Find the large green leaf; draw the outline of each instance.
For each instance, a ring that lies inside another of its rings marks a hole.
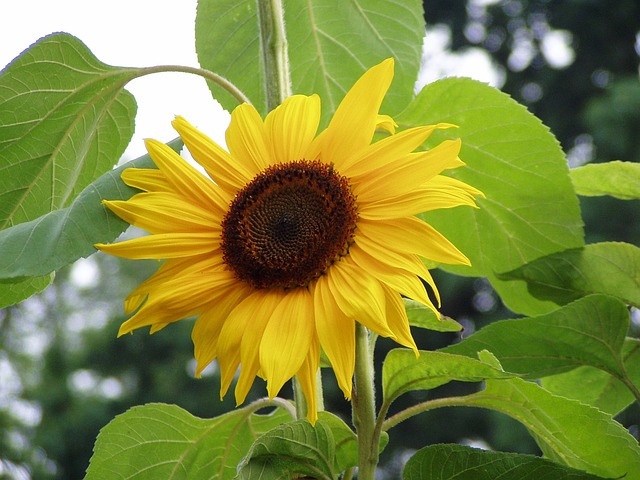
[[[524,265],[512,271],[502,274],[502,278],[526,280],[530,293],[539,298],[552,301],[561,306],[583,296],[593,293],[602,293],[617,297],[626,303],[640,308],[640,248],[630,244],[613,242],[606,242],[588,245],[582,248],[569,250],[549,255]]]
[[[385,58],[393,57],[397,60],[394,81],[381,108],[384,113],[395,114],[407,106],[412,98],[420,64],[425,25],[422,0],[369,0],[363,3],[338,0],[323,0],[305,3],[289,0],[285,9],[293,87],[294,92],[308,94],[317,93],[323,98],[325,115],[333,112],[346,92],[364,71]]]
[[[289,420],[290,416],[281,409],[267,416],[254,414],[247,408],[239,409],[212,419],[200,419],[176,406],[160,404],[150,404],[133,408],[118,416],[102,429],[97,439],[85,480],[116,478],[126,478],[131,480],[182,479],[196,480],[203,479],[231,479],[235,477],[237,465],[249,450],[254,440],[261,434]]]
[[[53,273],[39,277],[35,277],[22,280],[8,281],[0,281],[0,309],[16,304],[36,293],[37,293],[43,290],[53,281],[54,275]]]
[[[578,202],[569,175],[564,155],[557,141],[544,125],[522,106],[503,93],[482,83],[470,79],[456,78],[438,81],[425,87],[405,112],[396,118],[402,127],[443,122],[454,123],[461,128],[444,130],[433,135],[435,141],[458,136],[462,139],[461,158],[468,166],[453,170],[451,174],[483,191],[487,199],[478,199],[479,209],[461,208],[429,212],[422,217],[442,232],[472,260],[473,267],[442,267],[448,270],[465,275],[487,276],[510,308],[516,312],[530,315],[544,313],[556,308],[553,303],[537,301],[527,294],[525,283],[514,281],[506,282],[496,278],[495,272],[504,272],[548,254],[583,245],[582,222]]]
[[[625,480],[640,480],[640,447],[636,441],[623,426],[613,420],[611,416],[597,409],[574,400],[552,394],[536,384],[519,378],[503,379],[487,379],[485,390],[459,399],[457,405],[473,406],[487,408],[501,412],[521,422],[534,436],[544,454],[551,460],[592,474],[617,478],[626,475]],[[487,352],[481,352],[480,359],[499,368],[499,363]]]
[[[555,394],[578,400],[582,402],[593,406],[612,415],[616,415],[637,400],[627,385],[617,378],[601,370],[587,366],[583,366],[564,373],[546,377],[542,379],[543,387]],[[625,370],[625,377],[636,390],[640,391],[640,339],[626,338],[621,355]]]
[[[396,113],[410,101],[419,67],[424,29],[421,1],[373,0],[363,4],[338,0],[321,0],[305,3],[293,0],[284,0],[293,92],[305,94],[319,93],[324,103],[323,113],[325,122],[345,93],[365,70],[386,58],[393,57],[397,60],[395,80],[383,108],[386,113]],[[261,51],[256,2],[252,0],[199,0],[196,21],[196,47],[200,65],[229,79],[243,91],[262,114],[266,114],[265,74]],[[238,104],[229,94],[210,84],[214,97],[229,111]]]
[[[387,356],[383,365],[382,378],[383,392],[385,403],[389,404],[404,393],[415,390],[425,390],[432,389],[452,381],[479,382],[489,378],[510,378],[512,374],[504,372],[478,360],[463,356],[445,353],[428,351],[420,351],[420,355],[417,359],[414,352],[407,349],[393,349]]]
[[[449,444],[440,444],[426,447],[416,452],[406,464],[403,474],[403,480],[538,480],[542,479],[557,480],[596,480],[604,478],[573,469],[536,456],[519,454],[481,450],[461,445]]]
[[[132,137],[136,108],[135,99],[122,88],[135,73],[133,69],[111,67],[97,60],[86,46],[73,36],[66,34],[53,34],[38,41],[3,70],[0,76],[0,229],[31,220],[51,211],[68,205],[79,192],[101,174],[109,170],[117,161]]]
[[[405,299],[404,301],[407,314],[410,325],[431,330],[443,332],[457,332],[463,329],[461,324],[450,318],[442,315],[439,317],[430,309],[410,299]]]
[[[640,198],[640,164],[630,162],[615,161],[607,163],[590,164],[571,170],[571,178],[578,194],[586,196],[596,196],[609,195],[620,199],[627,200],[636,199]]]
[[[585,365],[593,366],[621,378],[625,378],[625,370],[621,353],[625,336],[629,327],[629,313],[625,305],[615,298],[603,295],[591,295],[548,314],[536,317],[495,322],[481,329],[460,343],[445,348],[440,351],[476,358],[479,351],[488,350],[496,356],[507,371],[527,375],[532,378],[537,378]]]
[[[130,198],[137,191],[124,184],[120,177],[123,170],[130,167],[147,168],[156,168],[148,154],[104,174],[89,186],[75,199],[69,207],[51,212],[35,220],[0,231],[0,251],[5,252],[0,258],[0,278],[14,278],[45,275],[95,251],[94,244],[100,242],[109,242],[115,239],[128,225],[101,204],[101,199],[121,200]],[[183,144],[179,138],[168,144],[178,151]]]
[[[267,432],[256,440],[239,468],[238,479],[255,479],[270,480],[275,479],[310,478],[330,480],[336,478],[340,472],[358,463],[358,448],[355,434],[343,421],[328,412],[319,412],[319,417],[314,427],[307,420],[300,420],[283,424]]]

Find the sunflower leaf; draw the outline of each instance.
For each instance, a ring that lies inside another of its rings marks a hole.
[[[134,73],[133,69],[111,67],[99,61],[84,44],[71,35],[58,33],[43,38],[24,52],[0,73],[0,171],[0,229],[31,220],[51,211],[67,206],[79,192],[101,174],[107,171],[117,162],[133,135],[136,104],[133,96],[122,88]]]
[[[420,355],[417,359],[414,352],[406,349],[394,349],[389,353],[384,361],[382,375],[383,394],[386,403],[390,403],[404,393],[415,390],[429,390],[453,381],[479,382],[489,378],[508,378],[514,375],[507,373],[475,359],[464,356],[432,351],[420,351]]]
[[[112,478],[150,479],[167,478],[212,479],[233,479],[236,473],[236,467],[258,436],[289,420],[290,416],[281,409],[269,415],[252,414],[245,407],[212,419],[197,418],[177,406],[161,404],[149,404],[135,407],[118,416],[102,429],[97,439],[85,480]]]
[[[463,326],[451,318],[441,315],[439,319],[432,310],[410,299],[405,299],[404,301],[406,310],[410,325],[431,330],[443,332],[457,332],[463,329]]]
[[[570,170],[571,178],[578,194],[586,196],[596,196],[609,195],[619,199],[628,200],[640,198],[640,164],[631,162],[614,161],[609,163],[590,164]]]
[[[629,312],[624,304],[615,298],[603,295],[590,295],[548,314],[529,318],[499,321],[486,326],[459,343],[445,348],[440,351],[476,358],[478,351],[489,350],[496,356],[507,371],[526,375],[531,378],[537,378],[558,373],[584,365],[592,366],[615,375],[619,378],[624,378],[625,374],[621,353],[626,333],[629,327]]]
[[[611,416],[597,409],[574,400],[552,394],[536,384],[519,378],[509,379],[487,379],[485,390],[462,398],[457,404],[492,409],[508,415],[522,423],[535,438],[544,455],[551,460],[596,475],[618,478],[626,475],[625,480],[640,480],[640,447],[637,442],[622,425],[613,420]],[[481,360],[500,366],[496,359],[487,351],[479,353]]]
[[[531,455],[480,450],[462,445],[440,444],[422,448],[410,458],[404,469],[403,480],[419,480],[427,478],[431,480],[493,480],[497,478],[501,480],[536,480],[542,478],[552,478],[556,480],[596,480],[605,478],[590,474]]]
[[[583,296],[593,293],[604,293],[618,298],[628,304],[640,307],[640,248],[630,244],[615,242],[604,242],[552,254],[523,265],[517,269],[498,275],[504,279],[525,280],[530,293],[538,298],[553,301],[560,306]]]
[[[51,273],[40,277],[35,277],[24,279],[17,279],[13,281],[0,281],[0,309],[16,304],[36,293],[45,289],[53,280],[55,274]]]
[[[406,111],[395,119],[402,127],[449,122],[461,128],[437,131],[432,137],[435,142],[458,136],[463,140],[460,157],[468,166],[450,171],[451,175],[479,189],[487,196],[478,200],[479,209],[459,208],[428,212],[421,217],[432,224],[470,258],[473,267],[442,266],[445,270],[464,275],[487,276],[505,302],[513,311],[530,315],[545,313],[556,308],[555,304],[538,300],[528,294],[524,282],[500,280],[494,273],[511,270],[542,256],[583,245],[582,219],[564,155],[557,141],[545,126],[522,106],[503,93],[478,81],[462,78],[450,78],[425,86]]]
[[[624,383],[617,378],[600,369],[588,366],[582,366],[567,372],[542,378],[542,387],[555,394],[574,399],[593,406],[605,412],[615,416],[635,401],[634,395]],[[627,380],[640,391],[640,340],[632,338],[626,338],[621,355]]]
[[[0,257],[0,266],[1,278],[8,279],[45,275],[96,251],[93,245],[98,242],[110,242],[126,229],[128,224],[120,219],[101,204],[101,199],[124,200],[129,198],[137,191],[123,183],[120,177],[123,170],[130,167],[156,168],[148,154],[104,174],[86,188],[77,196],[69,207],[53,211],[35,220],[19,224],[4,230],[0,231],[0,251],[5,252]],[[179,138],[168,144],[178,151],[183,144]],[[0,292],[5,287],[0,282]]]
[[[338,0],[322,0],[304,3],[284,0],[285,22],[287,30],[293,92],[303,94],[318,93],[324,101],[323,118],[325,123],[349,88],[366,69],[388,57],[394,57],[397,61],[395,79],[383,107],[386,113],[395,114],[409,103],[419,68],[424,32],[424,23],[421,1],[375,0],[367,2],[366,8],[357,3]],[[264,65],[262,61],[256,2],[252,0],[199,0],[196,19],[196,48],[200,64],[232,81],[249,97],[256,108],[264,115],[266,111],[266,97],[264,89]],[[227,109],[232,110],[238,102],[217,86],[210,84],[213,96]]]
[[[259,478],[265,480],[273,479],[298,478],[305,476],[328,480],[336,478],[340,472],[358,463],[358,450],[356,436],[348,426],[337,417],[327,412],[319,412],[319,417],[314,427],[307,420],[300,420],[283,424],[267,432],[256,440],[239,468],[237,479],[252,479]]]

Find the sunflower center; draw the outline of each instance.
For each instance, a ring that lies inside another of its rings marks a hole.
[[[316,161],[301,160],[285,164],[274,165],[259,174],[236,195],[222,223],[222,247],[225,262],[239,278],[258,288],[282,287],[289,288],[308,285],[310,281],[318,277],[334,262],[346,254],[353,237],[358,216],[355,198],[351,192],[347,179],[335,171],[332,166]]]

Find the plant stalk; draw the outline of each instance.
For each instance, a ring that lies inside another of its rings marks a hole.
[[[287,40],[284,22],[284,12],[282,0],[257,0],[257,6],[261,45],[265,74],[265,85],[268,111],[271,111],[291,95],[291,84],[289,66]]]
[[[379,457],[379,449],[380,429],[376,428],[375,397],[373,350],[369,342],[369,331],[363,326],[356,322],[356,350],[355,373],[355,389],[352,400],[353,410],[353,419],[358,439],[359,456],[358,467],[358,480],[374,480]]]

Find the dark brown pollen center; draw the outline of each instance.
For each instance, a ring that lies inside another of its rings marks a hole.
[[[345,254],[353,237],[358,216],[355,198],[351,192],[347,179],[335,171],[332,166],[316,161],[301,160],[285,164],[275,165],[262,172],[241,190],[234,199],[222,223],[222,247],[225,262],[241,280],[246,281],[256,288],[284,287],[289,288],[308,285],[310,281],[318,277],[335,261]]]

